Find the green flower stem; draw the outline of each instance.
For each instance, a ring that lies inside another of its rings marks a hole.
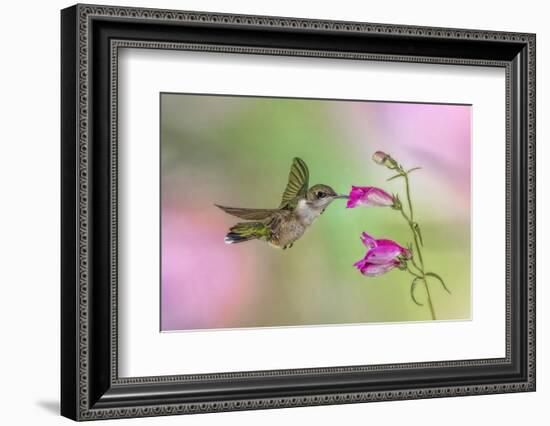
[[[432,318],[432,320],[436,320],[436,316],[435,313],[431,299],[429,288],[429,287],[425,278],[423,278],[427,294],[428,298],[427,296],[428,303],[430,310]]]
[[[415,248],[415,253],[413,253],[413,259],[414,259],[414,255],[418,255],[420,266],[418,266],[414,260],[412,261],[413,265],[420,271],[421,276],[414,274],[407,266],[407,270],[416,277],[422,280],[424,283],[426,291],[429,309],[431,314],[432,320],[436,320],[436,317],[425,273],[423,258],[422,257],[421,246],[418,239],[418,233],[415,227],[412,203],[410,193],[410,186],[407,172],[405,172],[400,166],[400,174],[404,177],[405,181],[407,200],[410,215],[407,215],[402,205],[399,209],[402,215],[407,222],[411,230],[413,237]]]
[[[414,219],[413,209],[411,200],[410,191],[410,187],[409,182],[408,173],[403,170],[402,172],[405,180],[406,188],[407,201],[408,203],[410,214],[410,221],[408,222],[412,222]],[[414,229],[413,228],[413,232],[416,236],[416,233]]]
[[[421,273],[422,273],[422,271],[420,267],[418,265],[414,259],[414,257],[413,257],[410,259],[413,266]]]
[[[409,219],[409,217],[403,209],[401,206],[400,211],[402,215],[408,223],[413,235],[414,243],[415,241],[416,252],[418,255],[421,267],[420,268],[414,263],[415,266],[419,269],[424,273],[423,269],[424,269],[423,259],[422,256],[418,239],[417,234],[414,228],[414,223],[410,217]]]

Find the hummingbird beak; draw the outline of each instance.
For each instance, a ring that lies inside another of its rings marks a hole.
[[[340,194],[342,195],[338,195],[334,196],[334,199],[348,199],[349,197],[348,195]]]

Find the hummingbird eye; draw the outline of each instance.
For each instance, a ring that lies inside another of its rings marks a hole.
[[[320,191],[319,190],[316,194],[317,198],[323,198],[327,195],[324,192]]]

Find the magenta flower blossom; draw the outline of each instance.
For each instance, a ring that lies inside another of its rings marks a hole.
[[[354,264],[355,267],[360,270],[363,275],[373,277],[381,275],[390,271],[394,268],[404,265],[405,260],[411,259],[412,253],[407,249],[401,246],[394,241],[385,239],[375,239],[363,231],[361,236],[361,240],[368,250],[364,258]]]
[[[381,189],[376,187],[362,187],[352,186],[352,187],[346,207],[349,208],[353,208],[357,206],[373,207],[378,206],[393,206],[397,203],[393,196]]]

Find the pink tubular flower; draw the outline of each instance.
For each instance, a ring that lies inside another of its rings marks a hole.
[[[394,268],[402,265],[404,261],[409,259],[413,256],[409,250],[404,248],[394,241],[385,239],[374,239],[364,231],[361,236],[361,240],[368,250],[364,258],[354,264],[355,267],[360,270],[363,275],[373,277],[378,276],[390,271]]]
[[[374,187],[362,187],[352,186],[352,187],[346,207],[349,208],[353,208],[357,206],[364,206],[368,207],[379,206],[395,206],[395,198],[380,188]]]

